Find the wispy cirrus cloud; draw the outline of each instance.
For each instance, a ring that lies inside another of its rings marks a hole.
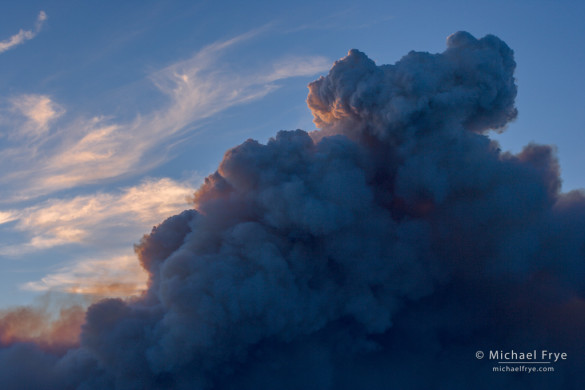
[[[34,30],[24,30],[22,29],[16,34],[7,39],[0,41],[0,54],[15,47],[24,43],[29,40],[33,39],[40,31],[44,23],[47,18],[47,14],[43,11],[40,11],[38,15]]]
[[[141,268],[134,254],[130,253],[125,253],[98,259],[82,259],[62,267],[44,277],[38,281],[27,282],[20,286],[22,289],[37,292],[56,291],[90,296],[96,298],[107,296],[121,296],[125,297],[139,294],[146,289],[148,276],[145,270]]]
[[[18,218],[16,213],[15,212],[5,211],[0,211],[0,224],[2,224],[10,222],[15,220]]]
[[[62,107],[53,101],[49,96],[45,95],[28,94],[15,97],[10,100],[12,111],[21,115],[26,121],[15,129],[20,131],[20,136],[38,137],[44,134],[49,128],[51,122],[63,115],[65,111]]]
[[[3,199],[28,199],[76,186],[96,183],[129,174],[143,173],[165,161],[167,157],[166,153],[174,142],[187,134],[193,134],[203,121],[230,107],[259,99],[280,87],[277,81],[292,77],[312,75],[328,68],[330,61],[323,57],[309,56],[288,57],[244,71],[236,71],[232,63],[221,59],[230,48],[255,36],[259,32],[253,31],[229,40],[214,43],[202,49],[189,59],[177,62],[150,75],[150,79],[161,92],[168,97],[168,103],[161,108],[142,114],[137,114],[132,120],[120,121],[113,117],[99,116],[85,118],[69,113],[67,120],[59,120],[59,128],[51,128],[51,123],[65,112],[65,108],[51,97],[44,95],[28,95],[12,100],[12,115],[16,107],[20,118],[9,117],[12,133],[44,135],[30,142],[18,144],[0,151],[0,163],[7,168],[0,177]]]
[[[15,223],[14,229],[29,237],[28,241],[15,245],[0,247],[0,254],[19,255],[67,244],[82,244],[99,246],[106,243],[110,246],[123,245],[136,240],[151,226],[168,216],[187,208],[194,190],[194,183],[179,182],[166,178],[156,180],[147,180],[139,185],[125,188],[118,192],[100,193],[69,198],[54,198],[21,210],[10,210],[0,211],[0,223]]]

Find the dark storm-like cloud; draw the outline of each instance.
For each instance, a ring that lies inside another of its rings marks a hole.
[[[478,39],[463,31],[448,37],[446,51],[439,54],[412,52],[393,65],[378,66],[357,49],[335,63],[328,75],[310,84],[308,102],[320,131],[281,131],[265,145],[249,140],[227,152],[217,171],[208,177],[194,196],[194,209],[165,220],[135,247],[141,263],[151,276],[145,296],[131,301],[109,299],[89,307],[79,346],[57,356],[33,344],[11,343],[0,351],[7,388],[17,388],[20,380],[56,388],[103,389],[340,389],[575,388],[583,368],[585,347],[580,334],[585,324],[584,275],[585,247],[585,198],[581,192],[560,193],[559,167],[551,146],[529,145],[519,154],[502,153],[486,134],[489,130],[501,131],[516,115],[513,51],[494,35]],[[553,373],[518,375],[492,372],[490,363],[475,359],[476,350],[511,349],[522,350],[549,349],[570,355]],[[39,375],[24,374],[33,362]]]

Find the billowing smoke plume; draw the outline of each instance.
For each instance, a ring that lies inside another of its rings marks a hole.
[[[585,328],[585,197],[581,192],[560,193],[559,168],[551,146],[530,145],[517,155],[504,153],[485,134],[491,130],[500,131],[516,117],[513,51],[494,35],[478,39],[461,31],[448,38],[446,51],[440,54],[411,52],[394,65],[378,66],[357,49],[335,63],[328,75],[310,84],[308,102],[320,131],[281,131],[265,145],[250,140],[228,151],[219,167],[195,194],[195,207],[161,223],[135,249],[151,280],[144,296],[132,301],[109,299],[89,307],[78,347],[61,354],[50,354],[34,344],[12,343],[0,350],[2,388],[159,389],[411,389],[576,388],[583,378],[585,343],[581,333]],[[492,373],[493,361],[475,359],[477,350],[523,351],[546,350],[567,353],[567,359],[554,364],[554,373]]]

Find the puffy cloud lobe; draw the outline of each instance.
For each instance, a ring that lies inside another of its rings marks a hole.
[[[149,287],[144,296],[130,300],[110,299],[89,307],[79,347],[58,358],[35,347],[16,344],[0,352],[13,362],[29,355],[42,366],[56,388],[185,389],[216,389],[495,388],[575,388],[583,368],[585,346],[578,334],[585,324],[584,286],[585,198],[582,192],[560,193],[559,168],[551,146],[528,145],[520,154],[503,153],[485,134],[489,129],[499,129],[516,116],[513,52],[495,36],[477,39],[466,33],[456,33],[449,38],[444,54],[410,53],[394,65],[378,66],[355,49],[334,65],[329,75],[311,84],[308,101],[320,130],[309,134],[301,130],[280,132],[265,145],[249,140],[227,152],[219,167],[194,194],[195,208],[163,221],[135,247],[141,263],[150,274]],[[493,363],[475,359],[475,350],[521,350],[546,349],[569,353],[569,360],[555,365],[555,374],[515,376],[492,372]],[[20,370],[6,376],[17,378]]]
[[[315,124],[324,130],[322,134],[342,133],[354,138],[369,136],[388,142],[401,143],[410,141],[415,133],[450,131],[460,126],[472,131],[480,133],[490,129],[498,129],[516,117],[517,112],[513,105],[516,91],[513,75],[515,67],[512,50],[502,41],[490,35],[478,40],[466,32],[457,32],[447,39],[448,50],[440,54],[411,52],[395,64],[378,66],[364,54],[354,49],[349,51],[348,56],[336,62],[327,77],[322,77],[309,85],[309,95],[307,101],[315,117]]]

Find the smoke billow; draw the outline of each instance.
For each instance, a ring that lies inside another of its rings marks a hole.
[[[0,311],[0,345],[4,345],[25,342],[30,342],[38,345],[47,350],[63,350],[77,345],[80,327],[84,322],[85,312],[81,305],[63,305],[59,310],[59,314],[55,317],[46,306],[38,307],[30,306]]]
[[[97,389],[339,389],[575,388],[583,376],[585,344],[580,336],[585,324],[585,196],[580,192],[560,193],[559,167],[552,147],[530,144],[519,154],[504,153],[485,134],[491,130],[500,131],[516,117],[513,51],[495,35],[478,39],[461,31],[448,38],[446,51],[439,54],[412,52],[393,65],[378,66],[357,49],[335,63],[328,75],[310,84],[308,102],[319,131],[281,131],[265,145],[249,140],[227,152],[217,171],[208,177],[194,196],[194,208],[166,220],[135,246],[139,259],[151,278],[144,296],[130,301],[111,299],[92,305],[87,312],[79,346],[57,355],[31,343],[9,343],[0,350],[0,374],[4,388],[28,387]],[[547,350],[567,353],[568,359],[555,365],[554,373],[492,373],[493,362],[477,360],[474,352],[491,350]]]

